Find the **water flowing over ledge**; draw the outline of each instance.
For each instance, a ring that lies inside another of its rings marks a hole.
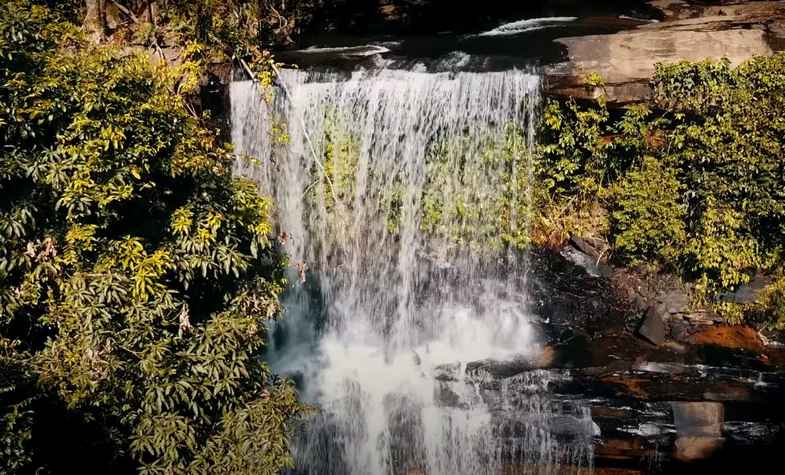
[[[495,391],[492,396],[480,389],[483,371],[467,371],[467,363],[480,360],[536,361],[539,351],[528,310],[526,238],[528,229],[530,154],[541,86],[539,75],[529,72],[432,74],[383,70],[342,74],[283,71],[282,84],[267,97],[250,81],[231,84],[233,140],[238,152],[256,159],[237,163],[237,172],[256,180],[262,192],[273,196],[277,205],[277,223],[294,267],[293,280],[298,282],[286,297],[286,316],[270,354],[277,371],[302,377],[304,397],[320,407],[295,447],[299,473],[399,473],[460,474],[499,473],[507,463],[529,464],[536,473],[556,472],[561,464],[577,467],[591,464],[591,439],[596,430],[584,408],[558,406],[546,391],[549,373],[527,373],[526,392]]]
[[[512,35],[549,28],[562,26],[566,23],[572,22],[578,19],[577,17],[546,17],[542,18],[526,19],[512,22],[501,25],[491,30],[480,33],[477,36],[497,36]]]

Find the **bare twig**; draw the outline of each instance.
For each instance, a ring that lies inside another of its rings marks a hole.
[[[339,202],[332,181],[323,164],[319,159],[309,133],[304,119],[302,115],[299,115],[298,118],[311,153],[315,162],[319,168],[327,183],[336,206],[339,206]],[[286,95],[291,99],[292,97],[286,85],[283,81],[279,70],[274,63],[271,63],[272,68],[278,78],[281,79],[280,83]],[[246,62],[235,55],[234,57],[239,60],[245,70],[250,76],[252,81],[256,83],[259,82]]]
[[[115,0],[110,0],[118,9],[132,20],[135,24],[139,24],[140,22],[139,18],[128,8],[124,6]],[[167,62],[166,57],[160,46],[154,33],[153,33],[152,37],[153,45],[156,50],[162,61]],[[152,15],[151,18],[152,21]]]
[[[136,16],[130,9],[124,6],[115,0],[110,0],[118,9],[119,10],[131,19],[136,24],[140,23],[139,19]]]
[[[238,58],[235,56],[239,61],[248,75],[252,81],[257,82],[257,78],[248,65],[242,58]]]
[[[166,57],[159,44],[154,34],[153,37],[153,44],[162,61],[164,61],[164,64],[168,62]]]

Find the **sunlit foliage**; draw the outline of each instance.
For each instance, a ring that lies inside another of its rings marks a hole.
[[[147,473],[275,473],[291,463],[288,444],[289,428],[301,408],[290,384],[275,377],[260,358],[265,338],[265,322],[279,315],[278,296],[284,285],[283,258],[270,238],[269,204],[252,183],[232,177],[233,154],[187,107],[182,97],[198,85],[198,48],[186,48],[180,67],[155,66],[148,57],[86,43],[79,30],[57,13],[24,0],[12,0],[0,7],[0,342],[0,472],[30,471],[40,468],[70,470],[99,457],[96,446],[110,454],[103,469],[121,466]],[[59,422],[56,432],[84,437],[85,453],[57,459],[48,432]]]
[[[545,109],[538,172],[552,202],[599,203],[611,212],[607,237],[617,259],[624,261],[651,261],[682,275],[685,280],[695,283],[698,297],[726,311],[730,307],[717,299],[744,284],[759,272],[777,275],[782,269],[785,240],[785,180],[783,156],[785,149],[785,53],[769,57],[757,57],[733,69],[727,61],[691,63],[687,62],[658,67],[652,83],[654,94],[650,103],[629,107],[625,112],[609,111],[603,101],[593,105],[580,105],[573,100],[549,102]],[[769,319],[781,322],[782,308],[769,307]],[[768,302],[782,302],[777,289],[772,286]],[[737,309],[727,315],[738,319],[743,312]]]

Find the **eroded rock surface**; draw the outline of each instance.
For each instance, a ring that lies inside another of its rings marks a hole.
[[[645,24],[630,30],[612,34],[562,38],[556,41],[566,49],[566,61],[546,67],[548,89],[551,94],[593,99],[604,93],[612,104],[623,104],[643,100],[650,95],[649,79],[654,75],[656,63],[672,63],[684,60],[695,61],[726,58],[735,66],[755,55],[768,55],[785,48],[785,1],[763,2],[742,2],[734,5],[702,6],[692,2],[672,0],[660,0],[651,2],[663,12],[664,21]],[[585,78],[591,73],[598,73],[606,83],[605,88],[587,87]]]

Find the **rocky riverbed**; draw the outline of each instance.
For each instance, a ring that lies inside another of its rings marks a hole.
[[[559,251],[537,250],[532,255],[533,306],[538,328],[547,344],[539,359],[514,362],[479,361],[464,368],[446,366],[440,376],[443,404],[460,404],[451,387],[461,381],[456,372],[463,370],[475,387],[512,435],[527,423],[533,394],[541,396],[540,402],[554,409],[543,428],[568,447],[571,441],[593,439],[595,473],[689,473],[710,468],[718,473],[751,467],[763,467],[778,456],[775,449],[785,443],[785,408],[781,403],[785,394],[785,352],[772,333],[768,339],[749,327],[723,324],[703,312],[691,310],[686,293],[678,290],[670,276],[641,276],[630,270],[618,269],[602,264],[600,273],[572,262],[592,261],[574,243]],[[511,460],[510,473],[528,473],[525,466],[517,466]],[[519,405],[509,399],[512,393],[521,395]],[[651,319],[659,321],[655,336]],[[574,468],[562,467],[566,473]]]

